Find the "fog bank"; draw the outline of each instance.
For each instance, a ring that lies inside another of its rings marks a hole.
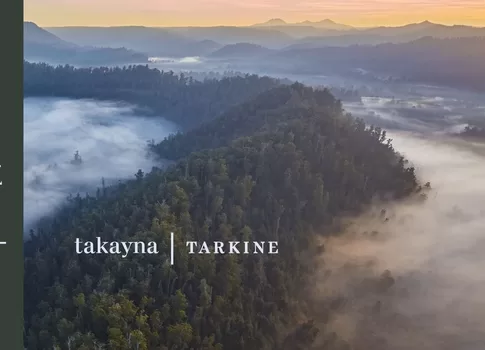
[[[161,118],[147,118],[136,115],[132,106],[114,103],[83,100],[27,98],[24,101],[24,222],[26,231],[40,218],[51,213],[63,203],[68,195],[89,192],[94,195],[97,187],[101,187],[103,177],[107,185],[121,179],[132,178],[138,169],[149,171],[156,163],[148,156],[146,147],[148,139],[158,141],[176,131],[176,126]],[[81,164],[73,164],[74,155],[77,150],[82,160]]]
[[[402,133],[393,133],[394,147],[411,160],[420,179],[431,182],[432,189],[428,193],[428,199],[423,202],[409,201],[388,206],[377,206],[366,215],[352,221],[343,235],[324,240],[325,252],[318,263],[317,283],[314,291],[321,313],[316,314],[315,319],[320,321],[319,315],[330,312],[330,322],[315,349],[340,349],[337,345],[328,348],[329,334],[333,331],[349,342],[353,350],[482,350],[485,339],[485,146],[440,138],[420,137]]]

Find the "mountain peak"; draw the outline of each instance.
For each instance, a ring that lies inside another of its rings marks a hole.
[[[257,24],[254,26],[276,26],[287,25],[287,22],[280,18],[273,18],[263,23]]]
[[[330,25],[338,24],[334,21],[329,19],[324,19],[322,20],[313,22],[313,21],[306,20],[302,22],[298,23],[300,24],[309,25],[322,24],[320,25],[328,24],[332,24]]]
[[[428,26],[435,25],[435,23],[428,21],[430,20],[426,20],[421,22],[415,24],[415,25],[422,26]]]
[[[284,26],[309,26],[322,29],[341,30],[345,30],[354,29],[350,26],[338,23],[330,19],[325,19],[318,21],[313,21],[307,20],[300,22],[287,22],[279,18],[274,18],[262,23],[252,25],[254,26],[265,27]]]
[[[23,25],[24,33],[24,42],[36,43],[38,44],[49,45],[54,47],[58,47],[71,48],[77,47],[77,45],[65,41],[61,39],[52,33],[40,27],[36,24],[34,22],[24,21]]]
[[[278,18],[275,18],[271,19],[264,23],[275,25],[273,24],[286,24],[288,23],[283,20],[284,19]]]
[[[330,19],[324,19],[318,22],[319,23],[323,23],[321,24],[325,23],[332,24],[336,24],[336,22]]]
[[[352,27],[344,24],[338,23],[332,20],[327,18],[319,21],[311,21],[307,20],[303,22],[297,23],[297,25],[302,25],[313,26],[317,28],[336,30],[347,30],[352,29]]]

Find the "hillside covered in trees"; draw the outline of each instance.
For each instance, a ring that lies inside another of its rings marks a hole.
[[[184,129],[190,129],[217,116],[228,108],[280,84],[278,80],[271,78],[252,75],[225,77],[219,80],[211,79],[199,81],[181,74],[177,75],[172,72],[165,72],[150,68],[146,65],[135,65],[121,68],[119,67],[77,68],[67,65],[55,67],[44,63],[31,63],[24,60],[24,97],[47,97],[51,96],[75,98],[90,98],[102,100],[112,100],[129,102],[149,109],[147,113],[161,116],[176,123]]]
[[[100,97],[135,100],[135,96],[178,113],[176,105],[184,112],[188,106],[166,104],[169,98],[185,100],[192,109],[199,103],[205,107],[194,111],[206,123],[186,133],[175,136],[152,147],[162,157],[176,159],[176,164],[164,170],[155,168],[149,173],[138,172],[133,180],[97,190],[97,195],[72,197],[65,209],[54,218],[49,226],[31,233],[31,239],[25,243],[25,340],[27,349],[73,349],[258,350],[282,349],[288,334],[293,334],[292,350],[311,342],[318,329],[308,322],[294,332],[304,310],[304,287],[311,274],[316,232],[322,233],[340,215],[360,212],[374,197],[399,198],[414,192],[418,186],[413,168],[407,168],[405,160],[397,154],[382,129],[365,126],[363,122],[343,113],[340,103],[327,90],[316,90],[298,84],[268,88],[274,81],[253,76],[194,84],[170,73],[158,73],[143,67],[123,69],[82,71],[66,67],[26,66],[39,72],[39,77],[28,76],[26,88],[40,93],[50,77],[57,77],[50,93],[61,93],[60,86],[69,86],[73,95],[101,93]],[[279,255],[190,255],[185,245],[187,240],[207,241],[254,240],[279,242]],[[161,250],[159,255],[77,255],[74,249],[75,238],[92,241],[99,236],[108,241],[156,241]],[[209,100],[237,90],[242,93],[231,101],[261,92],[218,115],[213,111],[229,101]],[[169,234],[175,232],[175,266],[169,263]],[[129,79],[138,74],[154,77],[146,80]],[[122,88],[111,90],[112,85],[127,88],[125,96]],[[188,126],[192,122],[188,115],[184,121]]]
[[[230,109],[217,118],[185,133],[179,133],[171,136],[154,147],[155,151],[161,158],[175,160],[188,155],[194,151],[225,146],[236,138],[272,130],[292,120],[310,118],[317,109],[333,113],[339,113],[342,109],[341,103],[334,98],[327,90],[314,90],[297,83],[291,86],[281,86],[264,92],[252,99]]]

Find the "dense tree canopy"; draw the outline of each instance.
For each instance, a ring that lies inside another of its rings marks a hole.
[[[177,75],[172,72],[165,72],[150,68],[146,65],[137,65],[120,68],[120,67],[77,68],[67,65],[54,67],[44,63],[31,63],[24,61],[24,96],[51,96],[77,98],[90,98],[108,100],[118,100],[133,103],[143,107],[148,107],[151,113],[175,122],[184,129],[189,129],[217,116],[228,108],[238,104],[262,92],[279,84],[278,80],[267,77],[260,77],[256,75],[234,76],[225,77],[221,79],[206,79],[201,82],[183,74]]]
[[[187,133],[175,136],[154,147],[160,156],[179,160],[166,170],[155,168],[149,173],[137,172],[134,180],[111,187],[99,189],[95,196],[72,197],[64,210],[56,215],[49,226],[35,231],[25,245],[25,314],[26,348],[31,349],[144,349],[257,350],[281,349],[281,341],[295,325],[300,307],[299,298],[306,280],[311,274],[311,258],[315,234],[340,215],[359,211],[377,195],[403,197],[416,189],[414,168],[407,168],[404,159],[397,155],[382,129],[365,126],[363,122],[343,114],[340,104],[327,90],[315,90],[296,84],[266,91]],[[184,97],[192,108],[202,100],[206,107],[222,101],[205,100],[209,96],[223,98],[227,88],[237,86],[248,94],[259,83],[257,90],[263,91],[274,82],[253,76],[210,82],[205,85],[181,83],[181,77],[157,73],[155,80],[166,79],[174,86],[173,90],[153,90],[146,80],[129,79],[135,75],[154,74],[152,70],[141,68],[93,70],[93,82],[72,87],[93,85],[105,99],[116,79],[128,79],[122,85],[132,81],[133,87],[127,94],[144,91],[157,102],[155,91]],[[209,241],[254,240],[262,241],[278,240],[279,255],[190,255],[184,243],[188,240]],[[74,239],[93,240],[99,236],[107,240],[130,241],[156,241],[161,249],[159,255],[77,255],[74,249]],[[69,67],[58,67],[56,72],[44,73],[60,80],[51,87],[56,94],[65,76],[83,80],[84,73]],[[176,232],[175,266],[168,264],[170,231]],[[312,323],[305,323],[295,334],[295,341],[316,333]],[[196,109],[207,121],[213,110]],[[197,93],[206,94],[205,89],[217,91],[196,101]],[[53,70],[47,66],[36,66],[32,69]]]
[[[337,100],[326,90],[314,90],[301,84],[296,83],[291,86],[284,85],[264,92],[244,103],[230,109],[217,118],[185,133],[181,133],[170,136],[159,144],[154,146],[154,150],[159,154],[161,158],[174,160],[188,155],[193,151],[229,145],[231,141],[239,137],[251,135],[257,133],[274,130],[292,120],[301,119],[307,119],[313,116],[314,109],[318,109],[334,116],[341,113],[342,108],[341,103]]]

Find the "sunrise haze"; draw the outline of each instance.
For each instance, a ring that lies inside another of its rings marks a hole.
[[[297,22],[307,20],[315,21],[329,18],[338,22],[360,27],[385,25],[392,26],[427,20],[450,25],[459,24],[478,26],[485,26],[485,2],[481,0],[428,0],[424,1],[408,0],[370,0],[364,1],[352,0],[340,1],[334,0],[322,1],[310,0],[297,3],[291,0],[184,0],[166,0],[162,1],[152,0],[139,1],[129,0],[105,0],[101,1],[87,0],[25,0],[24,5],[24,17],[26,21],[32,21],[42,26],[104,26],[133,25],[156,26],[207,26],[224,25],[243,26],[265,21],[272,18],[281,18],[288,22]]]

